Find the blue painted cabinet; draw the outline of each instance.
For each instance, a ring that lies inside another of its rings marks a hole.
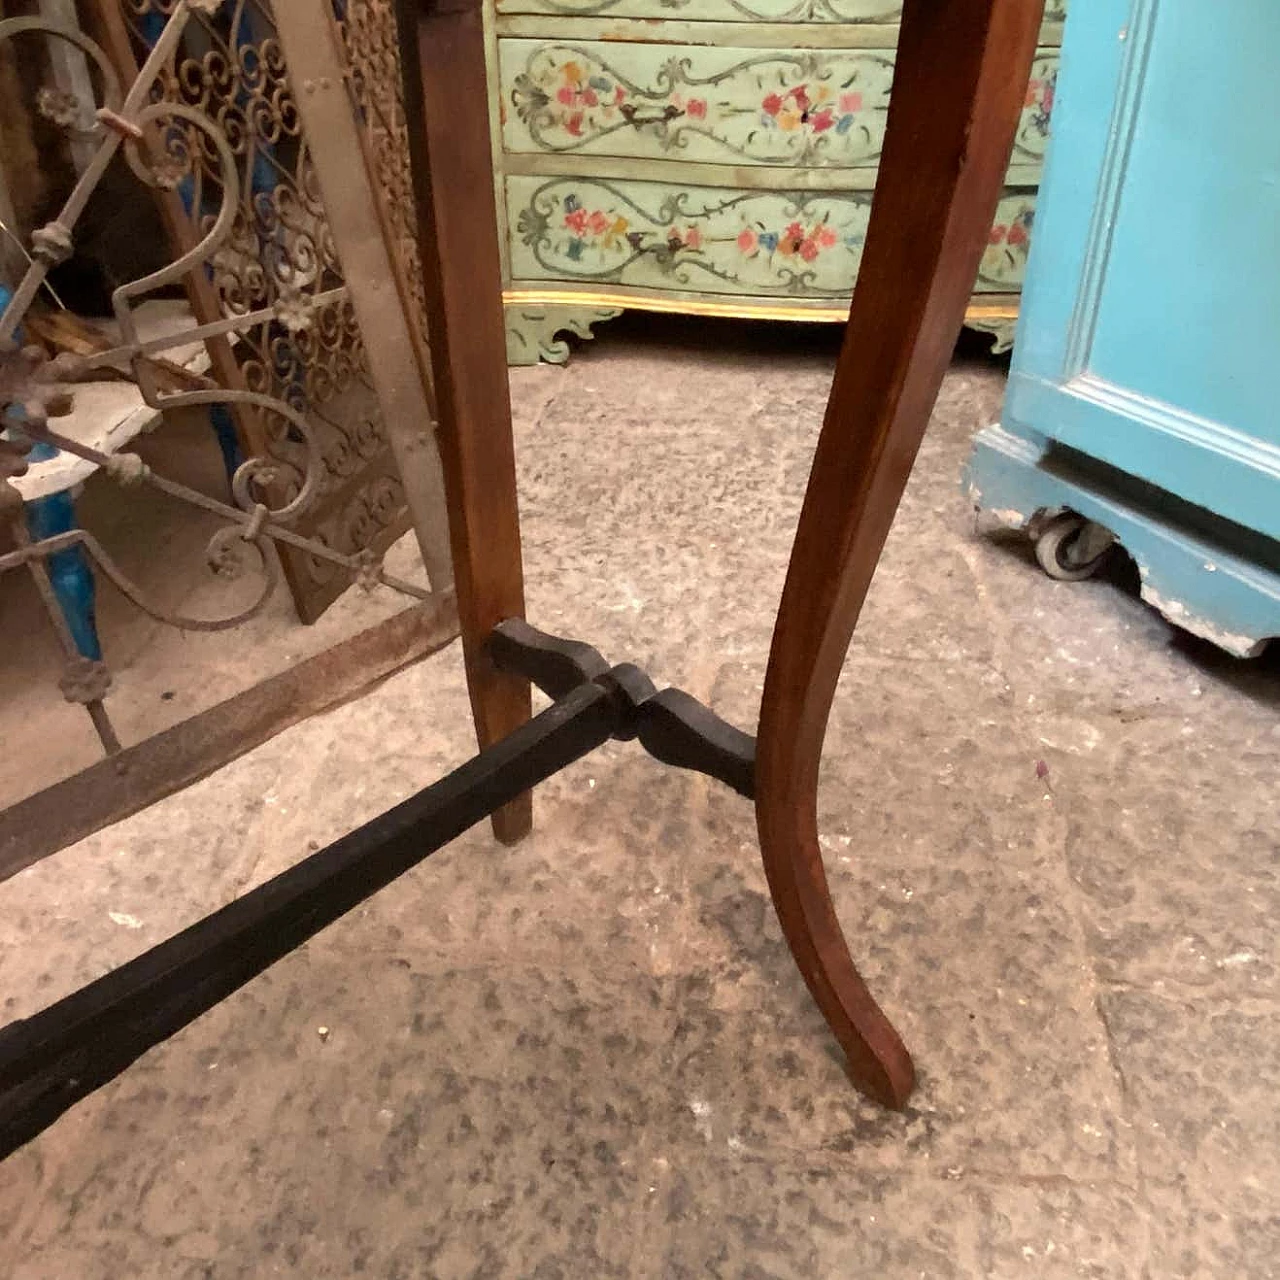
[[[1280,0],[1216,0],[1210,7],[1177,0],[1090,0],[1073,8],[1065,30],[1054,119],[1002,423],[980,434],[965,480],[976,503],[1037,536],[1040,562],[1057,577],[1084,577],[1113,537],[1139,564],[1145,598],[1174,622],[1245,656],[1280,631],[1280,167]]]

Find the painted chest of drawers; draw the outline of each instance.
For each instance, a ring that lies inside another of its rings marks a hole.
[[[511,363],[566,359],[562,332],[590,333],[590,326],[627,308],[774,319],[841,321],[846,317],[870,208],[891,83],[901,0],[487,0],[490,91],[498,203],[504,231],[504,280]],[[1066,0],[1048,0],[1046,19],[1002,200],[976,287],[968,322],[995,334],[999,347],[1011,341],[1052,107]]]

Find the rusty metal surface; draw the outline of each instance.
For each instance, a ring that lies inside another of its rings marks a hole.
[[[426,308],[417,233],[417,218],[411,170],[396,19],[392,0],[334,0],[333,14],[346,69],[346,83],[356,109],[355,118],[363,133],[367,160],[374,175],[384,229],[399,267],[398,278],[406,309],[424,354],[427,346]]]
[[[277,585],[277,564],[283,563],[303,615],[354,582],[440,603],[451,584],[442,492],[428,403],[429,385],[415,351],[420,321],[407,319],[347,95],[346,145],[337,157],[346,183],[340,218],[360,275],[361,312],[378,331],[378,369],[371,377],[355,302],[341,273],[340,250],[326,218],[316,166],[292,92],[271,14],[255,0],[122,0],[147,55],[135,79],[119,76],[116,62],[83,32],[30,17],[0,21],[0,42],[52,37],[74,45],[97,69],[102,101],[61,115],[93,145],[92,155],[57,216],[32,234],[31,263],[0,317],[0,426],[9,439],[0,462],[0,520],[11,529],[16,550],[0,556],[0,573],[23,568],[33,576],[64,659],[61,688],[68,701],[83,703],[108,754],[121,752],[103,701],[111,680],[107,667],[79,656],[49,583],[46,563],[56,553],[76,547],[136,606],[160,622],[195,631],[231,629],[261,609]],[[256,574],[254,599],[224,617],[194,617],[163,606],[133,583],[90,532],[80,529],[35,541],[28,535],[21,498],[9,479],[34,441],[85,458],[126,488],[131,502],[154,489],[222,519],[206,553],[210,569],[224,575]],[[190,225],[166,266],[116,289],[112,299],[121,345],[90,356],[45,360],[41,352],[20,349],[14,337],[49,268],[72,253],[76,226],[91,193],[118,152],[142,184],[175,197]],[[155,473],[134,453],[107,454],[57,431],[69,403],[63,381],[121,361],[129,365],[145,403],[159,410],[224,405],[255,425],[262,448],[231,477],[232,502],[221,501]],[[192,279],[211,282],[218,306],[193,329],[145,342],[139,336],[135,309],[158,290]],[[169,379],[156,357],[194,337],[216,344],[234,338],[249,350],[234,385]],[[406,490],[413,502],[419,544],[435,593],[383,571],[381,552],[407,525]],[[342,47],[323,0],[311,0],[312,24],[324,37],[317,47],[333,59]],[[388,444],[382,419],[385,406],[398,414],[399,468]],[[295,591],[303,569],[312,594]]]
[[[334,138],[305,129],[293,73],[278,35],[275,8],[265,0],[240,0],[222,5],[198,2],[187,7],[183,37],[152,83],[152,99],[196,107],[231,148],[239,178],[230,231],[212,256],[210,283],[220,314],[243,317],[269,308],[269,318],[247,321],[238,329],[239,385],[287,403],[308,419],[319,445],[321,488],[296,527],[339,552],[379,554],[414,523],[433,584],[448,586],[446,543],[423,539],[422,521],[431,517],[408,499],[385,429],[392,412],[370,375],[367,338],[347,294],[322,301],[346,283],[348,245],[335,236],[316,173],[317,156],[336,146]],[[166,162],[191,182],[183,197],[190,206],[189,227],[202,232],[226,186],[207,130],[187,155],[176,155],[170,142]],[[352,580],[327,559],[285,549],[281,561],[301,618],[312,621]],[[270,492],[277,499],[291,482],[297,451],[285,423],[264,413],[242,412],[238,417],[250,452],[271,459],[286,471]],[[123,20],[131,46],[130,67],[147,57],[156,24],[179,16],[183,0],[97,0]],[[309,0],[307,22],[317,40],[328,32],[328,0]],[[370,173],[357,157],[346,156],[345,183],[371,190]],[[390,322],[418,329],[402,312]],[[220,368],[219,380],[229,387],[233,380]]]
[[[442,597],[409,609],[272,678],[0,812],[0,880],[213,772],[292,724],[353,699],[402,668],[440,649],[458,634],[452,598]]]
[[[388,203],[369,182],[352,181],[352,172],[369,172],[358,119],[369,119],[380,107],[378,96],[366,94],[365,105],[348,93],[344,80],[344,62],[336,24],[317,18],[315,0],[273,0],[279,36],[300,91],[296,103],[307,136],[324,139],[324,145],[313,149],[312,164],[333,236],[342,245],[347,274],[347,291],[365,341],[365,360],[385,416],[387,437],[408,493],[421,552],[433,585],[452,583],[443,477],[433,438],[434,407],[430,399],[424,349],[414,341],[397,284],[398,264],[383,229],[389,222]],[[387,70],[399,85],[398,66]],[[425,319],[415,317],[425,336]]]

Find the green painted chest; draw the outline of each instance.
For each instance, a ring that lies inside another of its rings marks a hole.
[[[901,0],[485,0],[498,203],[502,222],[509,357],[514,364],[567,358],[558,333],[590,334],[590,325],[628,308],[773,319],[843,321],[858,268],[884,130]],[[1051,113],[1065,0],[1050,0],[1007,181],[967,319],[1006,346],[1012,335]]]

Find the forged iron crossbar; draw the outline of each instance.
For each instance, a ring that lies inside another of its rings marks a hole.
[[[453,839],[518,796],[612,738],[637,739],[659,758],[720,778],[744,794],[750,795],[753,740],[677,689],[657,692],[646,674],[630,663],[612,667],[590,645],[549,636],[517,620],[497,628],[490,647],[494,662],[525,674],[558,698],[551,707],[431,786],[126,964],[27,1019],[0,1029],[0,1160],[34,1138],[80,1100],[124,1071],[130,1064]]]

